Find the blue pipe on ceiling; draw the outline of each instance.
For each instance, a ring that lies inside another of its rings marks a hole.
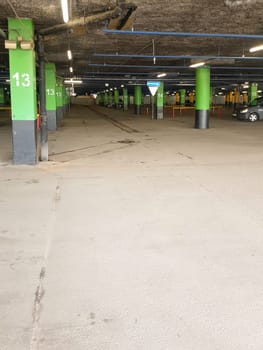
[[[177,56],[159,55],[154,56],[152,55],[146,55],[126,54],[114,54],[100,53],[96,53],[92,56],[99,57],[122,58],[128,58],[149,59],[154,59],[152,58],[161,59],[205,59],[203,60],[211,59],[215,59],[226,60],[230,59],[247,60],[263,60],[263,57],[256,57],[236,56],[210,56],[190,55],[181,55]]]
[[[247,34],[236,34],[214,33],[202,33],[180,32],[172,32],[150,31],[138,31],[120,30],[104,29],[103,32],[107,34],[129,35],[148,35],[163,36],[192,37],[200,37],[221,38],[226,38],[247,39],[263,39],[263,35]]]
[[[144,65],[128,65],[100,64],[88,64],[88,66],[93,67],[103,67],[108,68],[106,67],[117,68],[134,68],[161,69],[195,69],[188,66],[158,66],[152,65],[148,66]],[[229,70],[227,69],[236,70],[263,70],[263,67],[259,67],[235,66],[230,66],[226,67],[220,66],[210,66],[211,69],[218,69]]]

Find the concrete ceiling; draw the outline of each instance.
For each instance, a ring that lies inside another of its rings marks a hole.
[[[0,28],[7,33],[7,17],[33,18],[36,32],[44,35],[46,59],[56,64],[57,74],[63,77],[70,77],[69,68],[71,64],[67,58],[66,52],[69,47],[73,54],[72,65],[74,69],[73,75],[82,78],[86,84],[84,88],[88,91],[95,91],[103,89],[106,81],[117,86],[123,83],[143,82],[156,77],[157,73],[166,72],[166,88],[175,88],[179,85],[189,86],[194,83],[194,69],[187,68],[192,61],[204,61],[196,56],[208,56],[213,58],[206,60],[211,67],[212,86],[225,86],[246,81],[263,81],[262,51],[254,54],[249,53],[249,48],[259,44],[263,44],[263,40],[247,38],[204,37],[148,35],[120,35],[104,33],[102,29],[112,29],[142,31],[241,34],[261,35],[263,31],[262,16],[263,0],[202,0],[198,1],[192,0],[179,1],[165,0],[135,0],[131,1],[119,0],[104,1],[98,0],[72,0],[70,5],[71,19],[67,25],[63,23],[60,0],[0,0]],[[3,76],[8,69],[8,51],[4,49],[4,39],[0,38],[0,64]],[[262,60],[250,60],[246,57],[262,57]],[[177,56],[172,58],[158,58],[158,56]],[[188,56],[183,58],[175,58],[178,56]],[[154,61],[153,55],[157,57]]]

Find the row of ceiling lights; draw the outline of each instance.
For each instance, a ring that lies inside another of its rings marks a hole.
[[[253,47],[249,49],[249,52],[252,53],[263,50],[263,45],[259,45],[254,47]],[[203,61],[202,62],[198,62],[190,65],[189,67],[191,68],[195,68],[203,66],[207,63]]]
[[[68,0],[61,0],[61,4],[63,19],[66,24],[69,20],[69,11]],[[253,53],[258,51],[263,50],[263,45],[260,45],[250,48],[249,52]],[[188,67],[192,68],[195,68],[203,66],[207,63],[205,62],[198,62],[196,63],[192,64]],[[82,81],[78,80],[74,80],[71,78],[70,80],[66,80],[65,83],[72,83],[70,84],[78,83],[82,83]],[[67,50],[67,55],[70,62],[72,59],[72,53],[70,49]],[[157,78],[165,77],[166,75],[166,73],[161,73],[157,75]],[[71,64],[69,68],[70,73],[73,73],[73,68]]]

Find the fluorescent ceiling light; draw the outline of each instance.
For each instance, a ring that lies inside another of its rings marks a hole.
[[[73,68],[71,67],[69,67],[69,71],[72,73],[73,72]]]
[[[166,73],[161,73],[156,76],[159,78],[163,77],[167,75]]]
[[[63,17],[64,22],[67,23],[69,20],[68,2],[68,0],[61,0],[61,4]]]
[[[71,50],[67,50],[67,55],[69,60],[73,59],[72,58],[72,54]]]
[[[74,79],[76,80],[72,79],[67,79],[69,80],[64,80],[64,83],[67,84],[81,84],[84,82],[82,80],[78,80]]]
[[[195,68],[200,67],[206,64],[204,63],[206,62],[197,62],[199,63],[192,64],[188,67],[193,68]]]
[[[263,45],[258,45],[260,46],[257,46],[250,48],[249,52],[254,52],[258,51],[263,50]]]

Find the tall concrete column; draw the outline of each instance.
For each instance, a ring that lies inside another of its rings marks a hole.
[[[105,92],[104,95],[104,106],[107,107],[108,105],[108,100],[109,102],[108,96],[109,96],[108,92]]]
[[[180,93],[178,92],[176,92],[175,99],[175,104],[180,104]]]
[[[31,19],[12,19],[8,18],[8,24],[9,40],[13,40],[17,42],[17,49],[9,49],[10,82],[11,96],[13,147],[13,160],[14,164],[36,164],[38,160],[38,143],[37,120],[36,78],[35,57],[35,52],[33,48],[29,49],[21,49],[18,36],[33,44],[34,36],[34,27]]]
[[[135,110],[135,114],[141,114],[142,95],[142,89],[140,85],[136,85],[134,91],[134,100]]]
[[[201,67],[196,69],[196,101],[195,124],[195,128],[200,129],[205,129],[209,127],[209,121],[210,99],[210,94],[211,96],[210,89],[210,67]]]
[[[108,103],[110,106],[111,107],[112,107],[113,101],[113,95],[111,91],[110,91],[108,95]]]
[[[185,105],[186,94],[186,90],[184,89],[180,89],[179,92],[180,99],[179,102],[180,105]]]
[[[258,96],[258,85],[257,83],[253,83],[249,86],[248,93],[248,99],[250,103],[252,102],[253,105],[256,105],[257,103],[256,101],[254,102],[251,101],[255,100]]]
[[[189,94],[189,102],[190,104],[194,104],[194,94],[195,93],[191,92]]]
[[[124,111],[128,110],[128,90],[127,88],[123,88],[123,105]]]
[[[114,92],[114,103],[116,108],[118,108],[119,102],[119,93],[118,89],[115,89]]]
[[[5,100],[4,87],[0,87],[0,105],[4,105],[5,104]]]
[[[46,101],[47,119],[48,130],[53,131],[57,129],[57,124],[56,111],[57,107],[56,102],[56,71],[55,64],[53,63],[47,63],[45,64],[46,86]]]
[[[56,97],[57,115],[57,127],[58,127],[60,123],[63,118],[63,93],[62,88],[63,86],[62,79],[57,77],[56,82]]]
[[[157,91],[156,96],[156,104],[157,116],[157,120],[162,120],[163,118],[163,114],[164,96],[164,83],[162,82],[160,82],[160,85]]]

